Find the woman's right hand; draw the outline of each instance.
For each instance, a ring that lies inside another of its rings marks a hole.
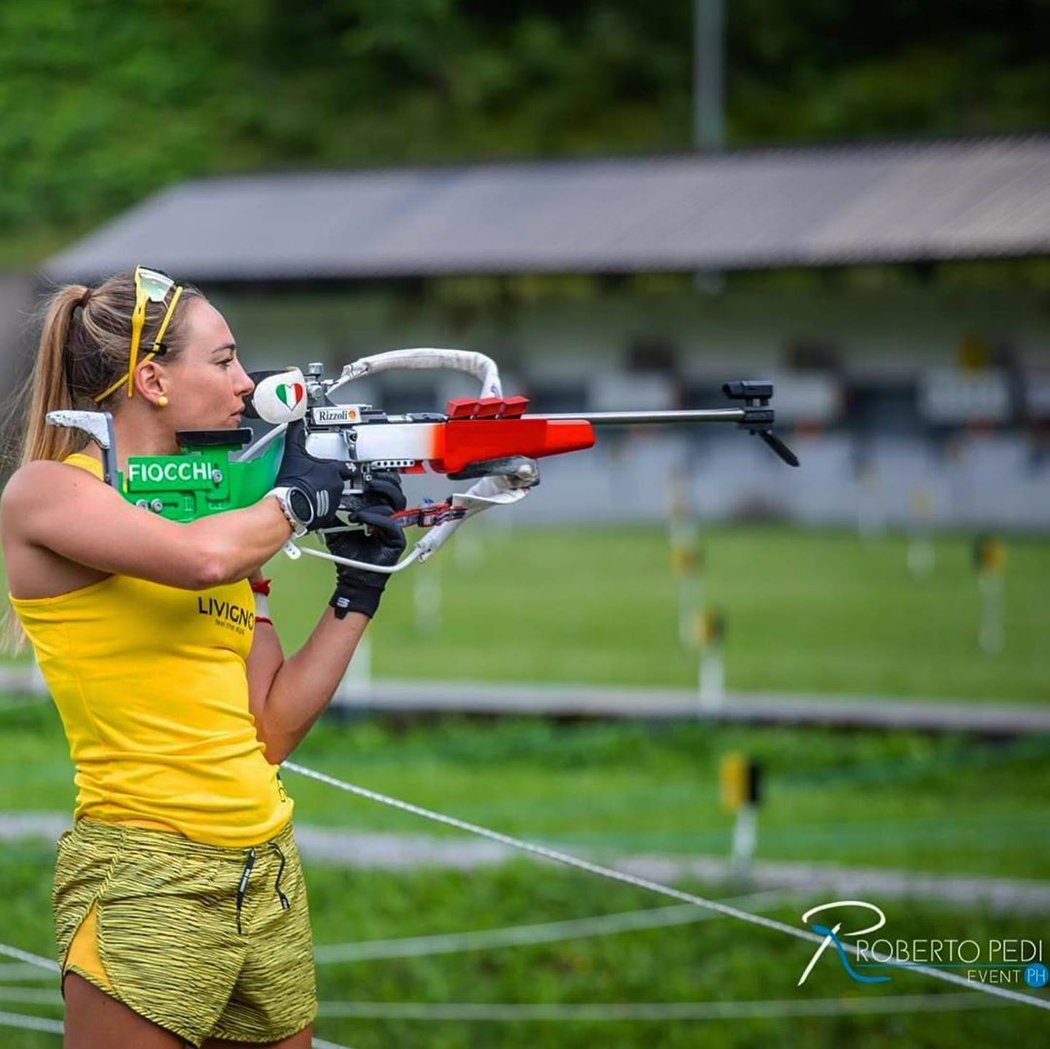
[[[388,567],[396,565],[408,542],[400,525],[393,519],[395,514],[405,509],[406,499],[401,486],[400,476],[394,471],[375,471],[359,496],[352,497],[347,522],[366,526],[363,530],[324,532],[323,538],[330,553],[342,558]],[[390,575],[337,563],[337,586],[330,602],[337,619],[343,619],[351,610],[373,618]]]
[[[348,464],[334,460],[315,458],[307,452],[305,444],[305,427],[301,420],[289,422],[285,435],[284,453],[275,483],[275,489],[288,489],[297,493],[295,515],[308,532],[334,524],[348,471]],[[298,512],[298,506],[302,501],[303,496],[309,504],[310,512],[304,515]]]

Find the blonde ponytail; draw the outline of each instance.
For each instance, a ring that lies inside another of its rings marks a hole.
[[[29,386],[29,400],[25,422],[25,437],[19,461],[21,466],[36,459],[61,460],[84,446],[78,431],[48,425],[45,416],[50,411],[74,408],[66,374],[65,355],[75,309],[82,308],[91,290],[82,285],[69,285],[56,292],[49,301],[44,319],[39,348]]]
[[[34,459],[62,459],[76,450],[76,431],[47,425],[46,412],[73,407],[64,373],[64,355],[74,310],[81,306],[90,289],[81,285],[70,285],[59,290],[48,303],[44,319],[39,348],[33,370],[16,401],[16,412],[25,403],[24,427],[21,448],[17,458],[20,466]],[[12,655],[20,654],[27,638],[20,622],[9,606],[0,625],[0,650]]]
[[[25,435],[14,459],[20,466],[39,459],[60,461],[85,447],[89,438],[78,430],[48,425],[45,415],[56,410],[118,411],[123,401],[123,385],[97,404],[95,398],[129,370],[132,315],[136,299],[134,274],[116,275],[94,289],[81,285],[68,285],[57,290],[46,303],[39,347],[32,373],[17,402],[19,412],[25,406],[19,430]],[[165,362],[176,360],[186,342],[187,302],[204,296],[195,288],[186,284],[164,335]],[[0,648],[18,653],[25,641],[20,622],[9,610],[0,631]],[[142,335],[143,344],[155,342],[166,311],[165,304],[148,301]]]

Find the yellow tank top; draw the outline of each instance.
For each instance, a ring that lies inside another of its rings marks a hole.
[[[76,816],[166,828],[202,842],[235,847],[258,844],[276,834],[290,819],[293,805],[280,784],[277,767],[267,762],[249,709],[246,662],[254,631],[254,599],[247,580],[193,592],[122,575],[113,575],[99,582],[53,598],[9,599],[32,644],[45,681],[60,713],[76,769]],[[101,476],[101,465],[89,455],[75,454],[64,461]]]

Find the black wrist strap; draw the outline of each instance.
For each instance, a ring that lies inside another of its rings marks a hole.
[[[364,588],[349,590],[337,588],[330,599],[329,604],[335,611],[335,617],[342,620],[349,612],[357,612],[372,618],[377,610],[382,594],[381,589]]]

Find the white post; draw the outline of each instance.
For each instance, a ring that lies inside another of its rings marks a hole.
[[[757,842],[757,806],[748,802],[741,805],[737,811],[733,832],[732,845],[731,867],[734,878],[746,880],[750,875]]]
[[[935,565],[935,550],[930,533],[932,514],[932,502],[929,492],[923,489],[917,489],[912,493],[911,502],[912,520],[907,544],[906,561],[909,574],[916,579],[929,577]]]
[[[1005,645],[1005,631],[1003,607],[1004,573],[1007,557],[1006,549],[1001,541],[990,535],[984,535],[977,538],[974,550],[974,558],[977,569],[981,608],[978,640],[980,649],[987,654],[994,655],[1002,652]]]
[[[699,643],[696,634],[696,617],[703,606],[704,585],[699,537],[699,522],[690,498],[687,467],[682,466],[672,472],[670,483],[669,537],[672,566],[678,582],[679,612],[679,640],[682,647],[688,649]]]
[[[697,646],[697,617],[703,607],[704,590],[702,577],[698,571],[695,575],[682,575],[679,580],[679,640],[683,648],[690,649]]]
[[[483,540],[480,520],[470,521],[467,527],[461,528],[456,532],[453,544],[454,559],[457,569],[464,571],[476,571],[482,566],[484,558]]]
[[[514,518],[508,507],[508,512],[482,516],[471,521],[469,526],[486,528],[488,535],[488,539],[493,546],[509,544],[513,537],[514,529]],[[462,529],[457,533],[457,537],[463,534]]]
[[[979,573],[979,585],[981,597],[981,620],[979,636],[980,649],[988,654],[998,654],[1003,651],[1005,643],[1005,632],[1003,618],[1003,575],[998,572],[984,570]]]
[[[722,644],[720,638],[713,638],[700,649],[698,688],[699,705],[702,710],[718,710],[725,706],[725,671]]]
[[[440,614],[442,595],[441,579],[438,558],[424,566],[415,568],[413,593],[414,605],[414,622],[415,632],[420,636],[432,636],[437,632],[440,622]]]
[[[933,543],[928,534],[917,534],[913,533],[909,538],[907,547],[906,560],[909,573],[912,577],[917,579],[929,577],[935,567],[935,551]]]

